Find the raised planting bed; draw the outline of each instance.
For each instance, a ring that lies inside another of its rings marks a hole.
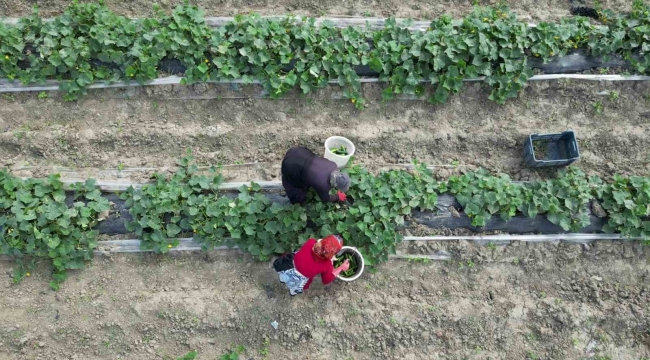
[[[507,232],[604,231],[630,237],[650,238],[650,177],[616,177],[610,184],[595,177],[589,178],[577,168],[571,168],[553,180],[515,184],[505,174],[497,177],[481,170],[451,177],[446,181],[436,181],[424,165],[417,165],[410,171],[394,170],[375,175],[357,166],[346,169],[353,181],[349,193],[353,203],[348,205],[325,203],[311,199],[305,207],[289,204],[278,194],[267,194],[255,183],[241,185],[239,192],[218,193],[223,187],[221,175],[215,172],[205,175],[199,173],[191,158],[183,158],[175,175],[170,177],[158,176],[153,184],[128,189],[119,196],[102,194],[91,180],[79,186],[75,193],[66,195],[63,185],[54,175],[46,180],[22,180],[0,171],[0,200],[3,210],[0,220],[3,236],[0,240],[0,253],[15,256],[26,267],[25,257],[43,257],[52,259],[57,282],[65,278],[66,269],[81,268],[97,246],[98,232],[130,232],[140,238],[142,249],[163,253],[179,245],[178,238],[191,236],[205,247],[236,246],[262,259],[294,250],[309,237],[321,237],[334,233],[341,234],[348,245],[360,248],[368,265],[387,259],[401,240],[398,230],[410,219],[435,227],[462,227],[487,230],[497,222]],[[447,208],[448,214],[437,215]]]
[[[644,51],[647,45],[643,32],[650,22],[647,5],[638,2],[630,14],[609,14],[603,27],[593,27],[586,18],[570,18],[558,23],[543,23],[530,27],[505,8],[478,8],[461,22],[445,17],[432,21],[426,31],[411,31],[396,23],[394,19],[386,19],[383,28],[372,30],[356,27],[338,28],[325,23],[317,27],[314,20],[298,21],[292,18],[264,19],[257,16],[240,16],[216,29],[207,24],[200,9],[190,6],[178,7],[173,14],[154,19],[130,19],[116,15],[104,6],[95,4],[72,4],[64,14],[46,23],[35,16],[20,21],[18,26],[0,24],[0,77],[28,84],[54,79],[62,80],[60,87],[71,100],[97,81],[146,83],[160,77],[162,70],[183,72],[185,83],[240,80],[244,82],[259,81],[272,97],[279,97],[295,87],[308,94],[335,79],[344,88],[344,92],[360,109],[365,105],[360,90],[360,76],[374,76],[389,83],[383,98],[390,99],[395,94],[420,95],[423,91],[422,82],[429,82],[435,87],[430,101],[444,102],[450,94],[460,91],[464,79],[484,76],[491,89],[490,98],[500,103],[515,96],[532,75],[532,66],[548,72],[580,71],[596,66],[630,66],[631,71],[645,74],[650,58]],[[579,50],[580,54],[558,60],[549,68],[545,63],[557,56],[562,57]],[[602,55],[614,62],[603,62]],[[583,64],[573,68],[576,61]]]
[[[483,231],[501,231],[514,234],[536,233],[541,234],[558,234],[571,232],[553,223],[544,215],[538,215],[531,218],[522,214],[517,214],[507,221],[497,217],[492,217],[482,226],[474,226],[472,218],[462,211],[462,207],[453,195],[447,194],[439,194],[435,211],[430,210],[426,211],[413,210],[410,219],[405,220],[405,226],[415,223],[434,229],[467,229],[478,232]],[[112,203],[110,217],[96,225],[94,229],[101,234],[110,235],[119,235],[132,233],[125,224],[133,219],[124,201],[114,194],[105,194],[102,196]],[[603,225],[607,223],[607,219],[598,217],[592,214],[589,206],[584,210],[588,217],[588,224],[576,231],[583,233],[595,233],[602,232]],[[271,202],[284,206],[289,204],[288,198],[280,194],[267,193],[263,195]],[[224,196],[234,199],[238,196],[238,192],[223,192]],[[68,194],[68,202],[72,201],[73,194]],[[457,213],[450,211],[450,207],[457,209]],[[183,229],[187,232],[191,232],[191,229]]]

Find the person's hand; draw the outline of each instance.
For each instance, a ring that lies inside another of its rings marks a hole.
[[[338,268],[341,271],[347,271],[349,268],[349,260],[346,259]]]
[[[349,260],[345,260],[339,267],[335,268],[332,272],[334,276],[339,276],[340,273],[349,269]]]
[[[347,195],[339,190],[337,193],[337,195],[339,199],[340,203],[341,202],[345,201],[347,197],[345,196]]]

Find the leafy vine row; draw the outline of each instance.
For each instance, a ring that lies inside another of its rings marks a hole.
[[[72,194],[66,194],[59,175],[52,175],[45,179],[31,179],[23,180],[12,175],[4,168],[0,173],[0,253],[14,257],[17,263],[13,277],[17,281],[23,278],[39,259],[43,258],[51,261],[53,269],[53,281],[49,284],[56,289],[67,276],[67,269],[84,269],[85,261],[90,260],[97,245],[97,231],[92,229],[98,222],[102,214],[110,209],[109,202],[95,185],[95,180],[90,180],[76,185]]]
[[[447,181],[437,181],[424,164],[416,163],[413,171],[391,170],[376,175],[357,165],[346,169],[353,181],[348,193],[353,201],[341,204],[323,203],[313,196],[304,207],[272,201],[257,184],[241,187],[237,193],[223,193],[218,190],[224,179],[216,168],[207,173],[200,172],[190,156],[181,159],[177,170],[172,176],[156,175],[155,182],[137,189],[131,187],[120,195],[129,209],[133,219],[126,227],[141,239],[143,248],[163,254],[179,244],[177,238],[192,236],[207,249],[222,245],[235,246],[261,259],[292,251],[307,239],[335,233],[342,235],[348,244],[360,248],[369,264],[385,261],[402,239],[399,230],[414,210],[435,211],[439,193],[452,193],[476,227],[484,226],[493,215],[508,220],[519,213],[529,217],[545,215],[548,220],[568,231],[577,231],[589,224],[588,203],[598,201],[609,217],[603,231],[650,240],[650,177],[615,177],[611,183],[596,177],[588,177],[578,168],[570,167],[553,179],[528,183],[515,183],[506,175],[493,176],[484,170],[451,176]],[[57,175],[41,180],[16,178],[3,169],[0,173],[0,253],[15,257],[18,262],[15,278],[19,281],[39,258],[52,261],[54,278],[51,284],[55,288],[65,279],[67,269],[82,269],[97,246],[97,231],[92,229],[111,207],[92,180],[77,185],[74,192],[66,193]]]
[[[135,81],[142,84],[172,70],[170,63],[179,62],[183,65],[185,83],[193,83],[214,80],[259,80],[272,97],[277,98],[296,87],[306,94],[323,87],[331,80],[338,80],[346,96],[360,109],[364,107],[358,68],[366,65],[389,83],[382,96],[388,100],[396,94],[423,94],[425,82],[436,87],[429,101],[443,103],[450,94],[459,92],[464,78],[483,76],[491,89],[489,98],[500,103],[517,95],[532,74],[528,58],[542,58],[545,62],[554,56],[564,56],[569,51],[581,48],[596,56],[620,55],[630,62],[637,73],[645,73],[649,70],[650,7],[641,0],[634,0],[631,13],[599,12],[601,25],[596,27],[585,17],[566,18],[556,23],[543,22],[531,28],[505,7],[477,7],[459,23],[446,16],[433,21],[426,31],[410,31],[390,18],[383,29],[374,31],[361,27],[336,28],[331,23],[316,27],[314,18],[298,20],[290,16],[280,20],[265,19],[257,15],[240,15],[223,27],[212,28],[206,24],[203,9],[188,5],[179,6],[169,15],[154,7],[155,16],[151,18],[131,19],[113,13],[103,4],[73,2],[64,13],[50,21],[41,20],[35,8],[33,15],[22,19],[15,26],[0,23],[0,77],[29,84],[52,79],[62,80],[67,100],[73,100],[94,82]]]

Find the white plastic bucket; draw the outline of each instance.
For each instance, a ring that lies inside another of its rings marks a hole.
[[[337,277],[340,280],[348,282],[353,281],[360,277],[364,270],[365,265],[363,257],[361,253],[355,247],[343,246],[341,250],[337,255],[338,256],[342,255],[345,253],[353,253],[357,262],[357,270],[355,274],[351,277],[344,277],[339,274]]]
[[[324,158],[325,158],[336,163],[339,169],[345,167],[348,163],[350,159],[354,154],[355,150],[354,144],[348,139],[344,137],[338,136],[333,136],[328,138],[325,142],[325,151]],[[348,155],[344,156],[335,154],[329,149],[339,147],[343,146],[347,149]]]

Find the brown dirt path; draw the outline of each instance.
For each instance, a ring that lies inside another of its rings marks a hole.
[[[325,139],[333,135],[343,135],[354,141],[357,147],[356,159],[371,168],[386,163],[408,163],[415,159],[431,164],[451,164],[456,162],[508,173],[517,179],[534,179],[549,173],[527,170],[523,163],[523,144],[528,134],[559,132],[570,128],[576,132],[582,157],[576,164],[588,172],[608,176],[614,173],[650,175],[650,121],[649,83],[645,82],[610,83],[551,81],[530,83],[518,98],[501,105],[488,101],[485,89],[479,84],[468,85],[463,92],[442,105],[432,105],[422,101],[405,101],[379,102],[381,87],[374,85],[364,86],[364,94],[371,104],[363,111],[357,111],[349,101],[336,99],[339,88],[331,87],[307,99],[291,94],[288,99],[277,100],[246,98],[258,92],[252,87],[236,92],[210,85],[150,87],[125,90],[97,90],[73,103],[63,102],[55,92],[47,99],[38,99],[37,94],[19,94],[15,97],[0,99],[0,165],[16,166],[28,164],[37,167],[34,171],[19,172],[20,176],[43,176],[50,170],[38,166],[60,165],[82,168],[171,166],[191,148],[201,165],[260,161],[264,167],[262,177],[268,180],[277,178],[281,158],[290,146],[305,145],[320,153]],[[603,103],[603,113],[597,114],[592,105],[597,102]],[[618,98],[610,101],[607,93],[618,90]],[[251,180],[249,172],[243,172],[242,180]],[[442,177],[449,175],[449,170],[438,171]],[[196,97],[213,98],[209,100],[188,100]]]
[[[415,263],[391,261],[353,283],[336,283],[328,287],[317,284],[302,296],[291,298],[267,264],[255,262],[236,253],[203,255],[157,256],[122,255],[96,259],[87,269],[73,273],[58,292],[49,291],[47,270],[41,267],[21,284],[12,285],[7,274],[0,283],[0,358],[10,360],[43,359],[174,359],[192,349],[198,350],[200,359],[215,359],[237,344],[247,347],[244,359],[553,359],[602,359],[637,360],[650,357],[650,302],[648,248],[631,244],[604,242],[592,246],[536,244],[490,248],[461,242],[443,244],[457,259],[448,263]],[[0,274],[11,272],[11,262],[0,261]],[[414,252],[441,246],[412,244]],[[269,324],[275,320],[280,324],[276,331]]]
[[[232,16],[239,13],[255,12],[265,15],[281,15],[290,13],[299,15],[320,16],[340,16],[393,17],[422,19],[433,19],[445,14],[460,18],[472,10],[473,0],[363,0],[359,1],[341,0],[324,1],[320,0],[195,0],[190,2],[204,8],[208,16]],[[505,0],[504,2],[522,18],[534,21],[553,20],[570,15],[569,0]],[[47,17],[60,14],[70,2],[69,0],[0,0],[0,16],[16,17],[30,15],[34,5],[39,5],[41,15]],[[169,11],[183,2],[179,0],[164,0],[160,1],[142,0],[127,1],[115,0],[105,0],[106,4],[117,13],[133,17],[151,16],[152,3],[159,3],[163,10]],[[599,2],[603,7],[621,11],[631,10],[631,0],[603,0]],[[480,5],[497,5],[497,0],[479,0]],[[589,1],[582,1],[588,5],[594,5]]]

